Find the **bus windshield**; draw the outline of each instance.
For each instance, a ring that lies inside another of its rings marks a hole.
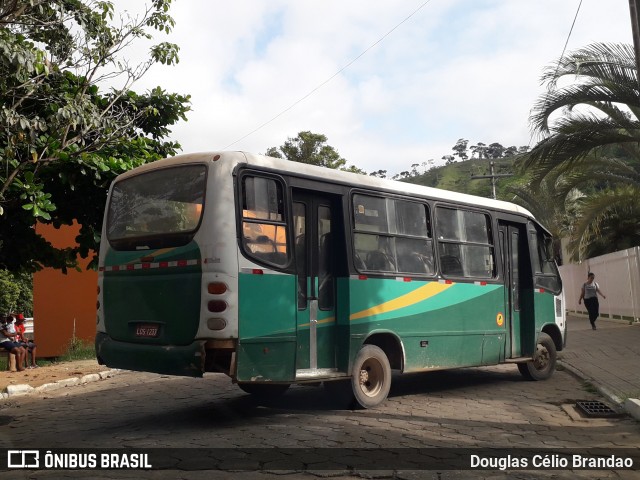
[[[162,169],[134,176],[123,180],[114,185],[107,216],[107,238],[112,246],[117,249],[156,248],[182,245],[188,243],[198,228],[202,215],[206,176],[206,167],[202,165],[184,165],[184,166]]]

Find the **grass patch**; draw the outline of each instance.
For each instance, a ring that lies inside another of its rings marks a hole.
[[[594,394],[597,394],[598,392],[597,388],[590,382],[586,381],[584,382],[583,383],[583,387],[586,392]]]
[[[69,342],[67,349],[63,355],[56,359],[61,362],[68,361],[82,360],[95,359],[96,357],[94,344],[86,342],[74,336]]]

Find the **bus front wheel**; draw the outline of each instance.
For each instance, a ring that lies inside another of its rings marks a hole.
[[[356,356],[353,367],[351,382],[354,395],[358,404],[364,408],[371,408],[377,406],[385,400],[389,392],[391,383],[391,370],[388,358],[382,349],[374,345],[365,345],[360,350]]]
[[[551,377],[555,369],[557,354],[554,342],[548,334],[544,333],[540,333],[532,360],[525,363],[519,363],[518,368],[523,377],[529,380],[545,380]]]

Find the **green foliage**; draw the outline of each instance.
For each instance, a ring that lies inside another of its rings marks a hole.
[[[408,175],[398,179],[411,183],[463,193],[491,198],[492,194],[490,180],[472,180],[472,175],[489,174],[489,161],[485,159],[472,159],[464,162],[454,162],[443,166],[430,168],[427,172],[412,175],[407,171]],[[514,157],[495,160],[495,173],[511,173],[514,169]],[[513,180],[510,179],[497,179],[497,197],[511,200],[506,190],[506,186]]]
[[[66,350],[64,354],[56,359],[56,360],[61,362],[68,361],[96,359],[95,345],[91,342],[86,342],[79,338],[74,336],[69,342]]]
[[[154,63],[175,64],[178,60],[178,46],[168,43],[161,43],[152,47],[147,61],[140,65],[131,65],[119,56],[122,49],[137,39],[150,39],[152,30],[169,33],[175,23],[169,14],[170,0],[153,0],[141,17],[113,21],[113,4],[108,1],[78,0],[18,0],[0,5],[0,69],[0,213],[0,266],[15,271],[22,269],[33,271],[45,266],[64,269],[77,266],[77,253],[86,258],[90,250],[97,251],[107,186],[115,176],[136,166],[176,153],[180,145],[164,139],[170,134],[170,126],[185,118],[189,108],[189,96],[169,93],[158,87],[144,94],[135,93],[131,88]],[[77,248],[58,250],[35,233],[33,223],[37,220],[59,225],[71,223],[75,219],[82,225]],[[102,89],[106,79],[113,86],[119,78],[122,86]]]
[[[0,315],[4,315],[8,313],[16,311],[17,302],[19,294],[19,288],[11,274],[5,270],[0,270]]]
[[[282,146],[278,147],[270,147],[265,154],[277,158],[284,158],[291,161],[319,166],[328,168],[337,169],[358,173],[365,173],[362,170],[354,166],[346,166],[347,161],[341,157],[335,148],[326,144],[327,140],[327,136],[320,134],[315,134],[309,131],[301,131],[297,136],[288,138]]]
[[[12,273],[4,269],[0,269],[0,315],[11,313],[21,313],[28,317],[32,315],[33,309],[33,302],[32,291],[33,287],[32,276],[26,273]]]
[[[640,198],[640,98],[634,50],[631,45],[597,43],[569,53],[545,71],[542,78],[547,84],[547,92],[539,98],[534,107],[530,123],[543,138],[531,151],[522,157],[521,170],[531,178],[530,187],[533,192],[549,178],[559,179],[559,187],[552,196],[556,202],[565,203],[573,192],[582,192],[574,202],[575,219],[570,229],[570,250],[575,261],[640,244],[640,217],[637,206]],[[565,76],[574,82],[560,87],[558,80]]]

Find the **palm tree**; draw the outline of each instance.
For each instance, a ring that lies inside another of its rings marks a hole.
[[[633,47],[628,45],[598,43],[570,53],[546,69],[542,77],[549,90],[536,101],[530,119],[533,131],[542,137],[539,143],[521,158],[521,168],[531,180],[530,189],[534,192],[539,189],[544,179],[550,176],[554,179],[556,200],[564,203],[569,195],[575,195],[576,190],[584,194],[577,202],[577,216],[571,230],[570,242],[573,258],[577,260],[631,246],[640,239],[640,218],[637,205],[640,198],[640,90]]]
[[[502,197],[506,200],[512,201],[524,207],[532,213],[539,222],[549,230],[553,237],[553,249],[556,259],[562,259],[562,252],[561,239],[569,236],[572,229],[572,220],[575,216],[575,205],[581,194],[578,190],[572,189],[565,195],[558,195],[558,192],[567,188],[563,175],[557,175],[552,171],[539,182],[534,183],[529,176],[520,176],[511,181],[505,186]]]

